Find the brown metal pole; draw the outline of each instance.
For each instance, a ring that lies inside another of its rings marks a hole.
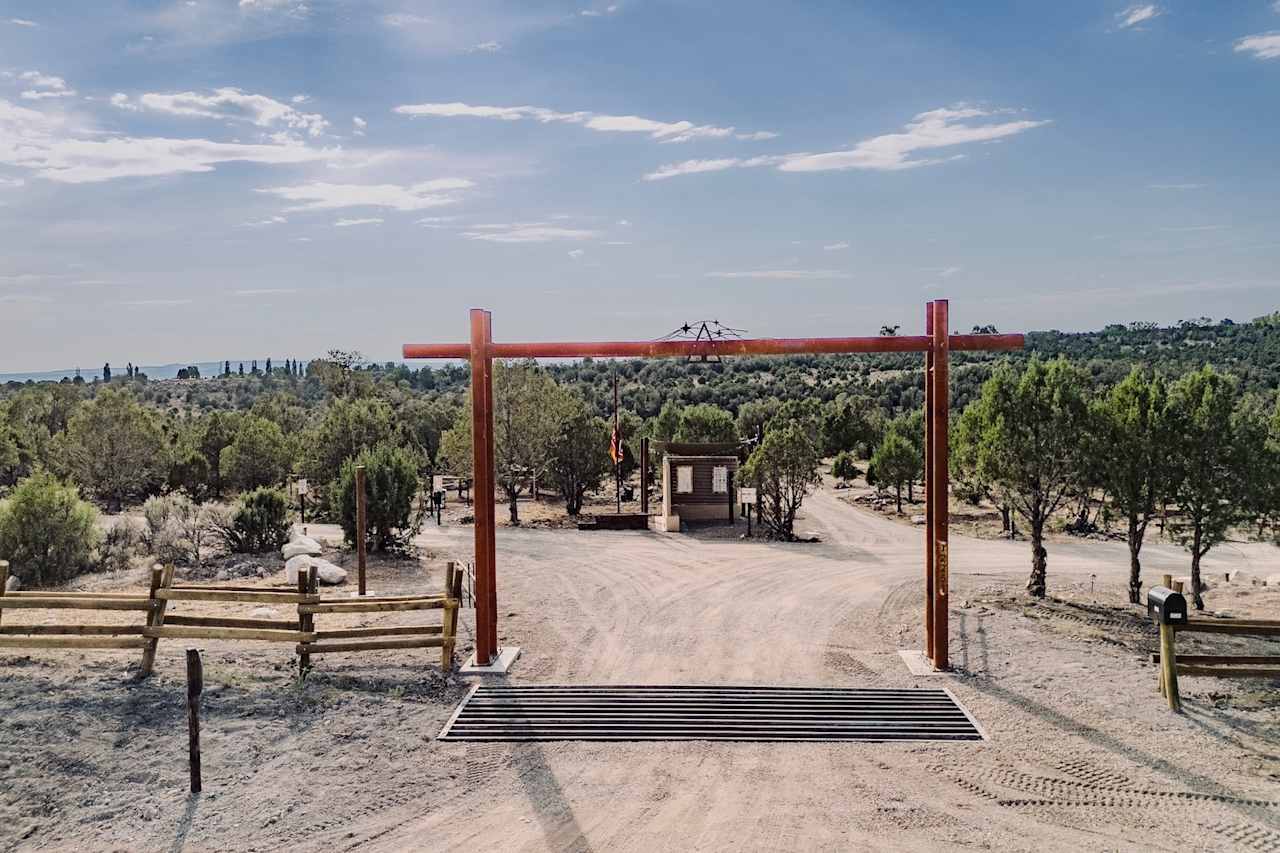
[[[640,443],[640,507],[641,513],[647,515],[649,510],[649,437],[642,437]]]
[[[488,615],[488,645],[492,652],[491,660],[496,658],[499,652],[497,623],[496,574],[496,515],[492,493],[496,485],[495,466],[495,446],[493,386],[494,376],[492,314],[486,310],[483,315],[485,352],[484,377],[486,452],[484,456],[489,490],[486,494],[486,503],[489,508],[487,526],[485,532],[485,545],[487,556],[487,583],[486,604]]]
[[[358,568],[358,594],[362,596],[366,595],[367,535],[366,466],[358,465],[355,470],[356,512],[356,537]]]
[[[614,434],[617,440],[617,458],[615,462],[615,477],[616,513],[621,514],[621,487],[622,483],[621,472],[621,459],[623,455],[623,440],[620,430],[619,405],[619,386],[617,372],[615,364],[613,380],[615,423]]]
[[[948,300],[937,300],[934,304],[934,367],[933,430],[931,459],[933,479],[934,515],[934,564],[935,588],[933,621],[934,667],[938,670],[949,670],[949,472],[948,468],[949,454],[949,321]]]
[[[933,622],[934,600],[934,531],[933,478],[929,468],[933,457],[932,449],[934,401],[934,357],[931,349],[925,355],[925,462],[924,467],[925,533],[925,655],[929,660],[933,660],[934,650]],[[932,339],[934,326],[933,319],[934,303],[930,302],[926,304],[926,334]]]
[[[491,361],[488,351],[486,312],[473,308],[470,313],[471,331],[470,351],[473,443],[474,544],[476,573],[476,663],[481,666],[490,663],[496,651],[491,623],[492,619],[488,606],[491,572],[488,537],[494,523],[492,464],[490,445],[491,414],[488,410],[491,398],[487,385]]]
[[[500,358],[721,357],[753,355],[823,354],[883,352],[928,352],[932,345],[932,338],[928,335],[833,338],[686,340],[611,342],[516,342],[491,344],[490,356]],[[986,351],[1020,349],[1026,344],[1023,334],[970,335],[949,335],[951,349]],[[436,358],[467,358],[472,354],[468,344],[404,344],[402,352],[405,359]]]

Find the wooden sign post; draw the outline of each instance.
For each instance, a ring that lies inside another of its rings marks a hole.
[[[757,501],[757,489],[741,487],[738,490],[738,501],[742,506],[744,514],[747,520],[747,537],[752,538],[752,510]]]

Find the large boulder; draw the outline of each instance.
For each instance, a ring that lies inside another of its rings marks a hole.
[[[317,557],[321,555],[323,549],[319,542],[309,537],[301,535],[296,535],[282,547],[282,557],[287,561],[295,557],[303,555],[313,557]]]
[[[14,592],[19,590],[21,586],[21,582],[17,576],[11,574],[7,579],[5,586],[5,592]]]
[[[286,582],[290,585],[296,585],[300,574],[305,574],[313,565],[317,570],[317,577],[321,583],[329,585],[337,585],[345,583],[347,578],[346,570],[327,560],[302,554],[285,561]]]

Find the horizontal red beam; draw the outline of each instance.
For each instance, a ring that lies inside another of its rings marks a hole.
[[[928,336],[879,336],[872,337],[775,339],[727,339],[711,341],[679,340],[644,342],[584,342],[494,343],[491,347],[492,356],[500,358],[574,358],[773,355],[894,352],[926,352],[932,345]],[[950,350],[1009,350],[1022,348],[1025,343],[1023,334],[1001,334],[997,335],[951,335],[948,342]],[[470,358],[470,344],[458,344],[405,344],[402,351],[404,359]]]

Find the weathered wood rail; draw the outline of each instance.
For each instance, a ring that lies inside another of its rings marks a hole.
[[[0,560],[0,648],[142,649],[143,654],[139,675],[144,678],[152,672],[160,640],[207,640],[293,643],[301,674],[309,671],[311,655],[402,649],[441,648],[441,669],[452,670],[464,572],[461,566],[448,563],[444,593],[431,595],[395,595],[358,598],[328,598],[319,594],[315,568],[300,578],[296,589],[235,586],[201,586],[174,584],[174,566],[152,568],[148,593],[4,592],[9,566]],[[3,623],[4,610],[46,610],[133,611],[144,614],[141,623],[101,624],[78,623]],[[316,629],[316,615],[369,614],[441,610],[440,625],[390,625]],[[282,619],[176,614],[170,608],[181,603],[207,603],[233,605],[262,604],[296,608],[296,619]]]

